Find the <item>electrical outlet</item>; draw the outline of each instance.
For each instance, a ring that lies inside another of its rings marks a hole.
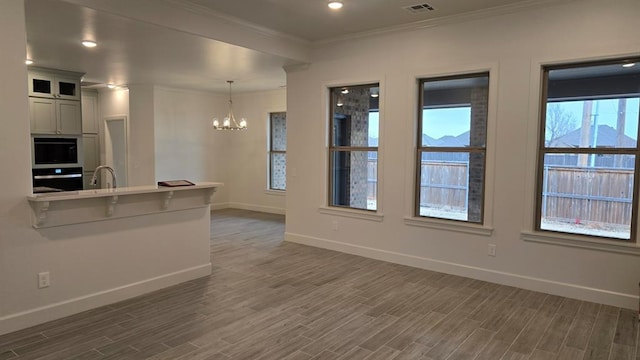
[[[338,221],[337,220],[333,220],[332,223],[332,230],[334,231],[338,231],[339,225]]]
[[[49,272],[40,272],[42,273],[38,273],[38,288],[45,288],[50,286],[50,276]]]
[[[488,256],[496,257],[496,245],[494,244],[489,244],[488,247]]]

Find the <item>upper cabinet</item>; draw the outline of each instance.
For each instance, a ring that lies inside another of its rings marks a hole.
[[[29,86],[30,121],[32,134],[47,134],[80,135],[82,131],[82,113],[81,104],[80,81],[82,74],[70,72],[39,68],[30,68],[28,76]]]
[[[77,74],[65,72],[58,74],[54,72],[43,70],[34,70],[29,72],[28,78],[29,80],[29,96],[71,100],[80,100],[80,80],[81,74]]]
[[[31,133],[36,134],[53,134],[80,135],[82,132],[82,123],[80,102],[76,101],[62,100],[58,100],[29,97],[30,115]]]
[[[86,134],[96,134],[99,132],[98,117],[98,93],[94,90],[90,90],[82,92],[82,132]]]

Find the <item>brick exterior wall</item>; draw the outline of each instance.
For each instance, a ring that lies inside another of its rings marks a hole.
[[[475,222],[482,222],[482,217],[485,161],[483,153],[469,153],[469,169],[468,208],[468,221]],[[488,87],[479,87],[471,89],[471,103],[470,146],[484,148],[486,144],[488,101]]]
[[[345,115],[350,119],[350,135],[349,144],[342,144],[354,147],[368,147],[368,137],[370,94],[369,87],[355,87],[349,89],[349,94],[340,94],[343,104],[341,107],[336,107],[335,113]],[[348,194],[350,207],[365,209],[367,208],[367,195],[368,191],[367,182],[367,175],[368,155],[366,151],[358,152],[350,152],[350,170]],[[334,90],[339,92],[339,88]]]

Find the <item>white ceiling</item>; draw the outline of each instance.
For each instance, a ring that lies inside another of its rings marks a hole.
[[[27,54],[38,66],[86,73],[84,80],[89,83],[140,84],[153,84],[181,88],[214,91],[227,91],[226,80],[235,80],[234,91],[250,91],[276,89],[286,84],[286,77],[283,67],[309,62],[310,51],[315,43],[357,34],[411,25],[419,25],[431,21],[481,13],[570,0],[426,0],[436,10],[418,14],[409,13],[402,7],[426,2],[411,0],[344,0],[345,7],[338,12],[328,9],[326,0],[36,0],[25,0],[27,36]],[[80,41],[88,38],[97,41],[99,46],[90,50],[81,46]]]
[[[84,81],[91,83],[137,84],[155,84],[191,89],[220,91],[228,89],[225,80],[237,80],[233,90],[256,90],[273,89],[286,84],[286,77],[282,66],[288,64],[291,60],[214,40],[98,11],[55,0],[26,0],[27,46],[28,57],[34,60],[34,66],[45,67],[86,73]],[[97,48],[89,49],[79,45],[84,37],[95,39],[98,43]]]
[[[174,3],[189,4],[220,13],[226,14],[261,26],[312,41],[321,41],[351,34],[387,28],[439,18],[503,7],[521,3],[531,3],[531,1],[517,0],[343,0],[344,7],[338,11],[327,8],[328,0],[255,0],[251,1],[233,0],[174,0]],[[429,4],[436,10],[415,13],[405,10],[405,7],[419,4]]]

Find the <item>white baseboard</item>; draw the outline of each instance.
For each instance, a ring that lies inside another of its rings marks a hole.
[[[605,304],[630,309],[637,310],[639,296],[611,291],[527,276],[471,266],[383,250],[297,234],[287,232],[284,237],[285,241],[317,247],[404,265],[450,274],[511,286],[582,300]]]
[[[259,205],[240,203],[234,202],[228,202],[226,203],[212,204],[212,210],[216,210],[228,208],[247,210],[274,214],[285,215],[287,210],[283,208],[272,207]]]
[[[211,263],[186,269],[115,288],[55,303],[45,306],[10,315],[0,318],[0,335],[78,313],[91,309],[124,300],[194,279],[210,275],[212,270]]]
[[[223,202],[225,203],[212,203],[211,206],[211,210],[219,210],[229,208],[231,207],[228,202]]]

